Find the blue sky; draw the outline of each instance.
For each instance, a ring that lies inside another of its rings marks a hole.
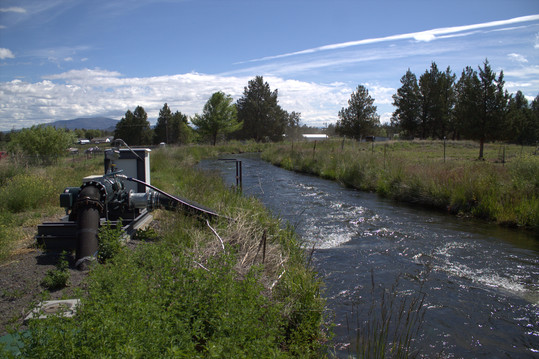
[[[16,129],[42,123],[79,117],[104,116],[120,119],[128,109],[143,105],[153,123],[165,101],[172,108],[190,116],[201,112],[204,104],[214,91],[223,91],[238,100],[250,79],[261,74],[273,89],[279,89],[279,103],[285,110],[301,112],[302,124],[317,126],[336,122],[338,113],[358,85],[364,85],[374,99],[382,122],[387,122],[394,110],[391,97],[400,85],[400,79],[409,67],[418,77],[435,61],[441,71],[449,65],[458,78],[465,66],[479,67],[487,57],[495,72],[504,71],[507,90],[512,93],[520,90],[531,100],[539,94],[539,1],[535,0],[371,1],[353,0],[186,0],[182,1],[116,0],[0,0],[0,130]]]

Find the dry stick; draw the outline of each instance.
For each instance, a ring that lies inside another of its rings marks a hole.
[[[198,262],[194,260],[193,261],[194,263],[198,265],[203,269],[209,272],[211,271],[205,267],[205,266]]]
[[[276,281],[275,280],[271,286],[270,285],[270,289],[271,291],[274,287],[286,272],[286,269],[284,269],[282,273],[279,276]]]
[[[265,262],[266,250],[266,241],[267,237],[266,230],[264,230],[263,235],[262,242],[263,240],[263,255],[262,264],[266,263]]]
[[[253,262],[255,262],[259,252],[260,252],[261,247],[263,247],[263,258],[262,262],[263,264],[265,259],[266,243],[266,230],[264,230],[262,239],[259,245],[254,259]]]
[[[219,235],[216,231],[210,224],[208,220],[206,220],[206,222],[208,226],[217,237],[220,241],[222,246],[223,251],[225,251],[226,253],[224,243],[220,236]]]

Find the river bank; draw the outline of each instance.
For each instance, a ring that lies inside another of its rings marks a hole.
[[[410,333],[410,346],[405,352],[411,357],[418,352],[421,358],[502,358],[506,357],[533,358],[539,345],[537,310],[539,303],[538,242],[530,231],[520,231],[471,218],[462,218],[426,208],[399,203],[374,193],[345,188],[337,182],[276,167],[260,159],[259,154],[230,155],[243,163],[243,195],[257,198],[286,224],[292,225],[302,239],[303,245],[311,254],[310,261],[324,283],[323,295],[327,301],[326,309],[334,325],[332,329],[336,358],[375,357],[363,354],[370,346],[364,340],[382,345],[399,342],[389,336],[395,334]],[[204,160],[198,166],[220,174],[229,186],[236,186],[234,162]],[[414,315],[420,325],[418,332],[399,327],[403,304],[409,320]],[[374,336],[389,334],[386,341],[377,341]],[[418,303],[423,303],[419,310],[406,306]],[[378,326],[380,318],[385,318],[384,326]],[[382,328],[392,327],[388,334]]]
[[[82,304],[75,319],[57,318],[29,322],[30,336],[23,336],[22,354],[26,357],[93,357],[97,353],[102,356],[201,357],[294,357],[299,356],[318,357],[326,339],[323,329],[323,301],[320,296],[320,283],[314,272],[305,265],[306,261],[295,234],[291,230],[280,228],[279,222],[254,198],[245,198],[223,185],[220,179],[211,174],[194,169],[193,165],[202,157],[219,153],[219,148],[193,146],[152,151],[151,163],[152,183],[164,190],[201,203],[232,219],[207,223],[178,212],[156,212],[153,230],[140,234],[137,246],[124,248],[110,261],[93,267],[78,289],[73,289]],[[45,289],[40,289],[35,299],[43,298]],[[41,278],[32,278],[32,282],[39,283]],[[2,300],[13,300],[3,295]],[[3,269],[8,271],[9,261]]]
[[[317,142],[300,142],[275,144],[262,153],[262,158],[283,168],[335,180],[349,187],[377,193],[382,196],[402,202],[434,208],[461,216],[475,217],[507,226],[518,227],[539,231],[539,156],[532,155],[535,148],[494,144],[487,144],[485,150],[486,161],[477,161],[477,148],[473,142],[447,141],[405,141],[376,143],[360,143],[356,141],[343,139]]]

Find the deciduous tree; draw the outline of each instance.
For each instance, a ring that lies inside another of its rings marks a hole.
[[[22,152],[25,156],[29,156],[38,161],[46,163],[54,162],[75,140],[73,133],[69,132],[62,128],[58,129],[51,126],[43,125],[23,129],[20,131],[11,133],[11,139],[8,145],[8,149],[12,152]]]
[[[236,106],[232,102],[232,97],[219,91],[219,92],[214,93],[204,106],[202,115],[195,115],[191,122],[198,128],[196,130],[203,136],[210,137],[212,145],[216,145],[218,134],[227,134],[238,130],[242,124],[237,119],[237,113]]]

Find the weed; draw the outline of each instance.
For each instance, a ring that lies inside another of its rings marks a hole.
[[[150,227],[146,228],[137,230],[133,237],[134,240],[145,241],[155,241],[159,240],[160,236],[159,235],[154,228]]]
[[[68,269],[69,265],[67,258],[66,259],[67,255],[64,251],[60,256],[56,265],[56,268],[48,271],[46,275],[42,281],[42,286],[50,290],[55,290],[63,288],[67,285],[69,280],[70,274]]]
[[[181,195],[213,208],[234,220],[220,220],[211,223],[212,231],[206,223],[178,212],[155,212],[159,225],[155,230],[157,241],[145,241],[132,250],[119,250],[106,265],[96,266],[90,271],[86,295],[75,319],[30,321],[32,336],[24,340],[23,357],[94,357],[96,352],[105,357],[319,357],[325,338],[321,330],[323,302],[319,294],[320,283],[313,272],[306,268],[304,254],[293,231],[281,228],[278,221],[255,199],[243,197],[235,191],[229,190],[218,177],[194,170],[191,166],[202,153],[217,153],[212,145],[208,150],[203,147],[180,147],[154,151],[158,161],[152,161],[152,182],[168,192]],[[120,233],[118,229],[105,225],[99,241],[112,243],[115,249]],[[152,231],[140,231],[140,237],[154,237]],[[265,250],[259,249],[264,238]]]
[[[99,228],[98,237],[98,251],[97,258],[100,263],[104,263],[112,259],[118,255],[122,250],[123,246],[121,240],[124,233],[122,228],[119,224],[113,226],[111,222],[107,221],[104,225]],[[121,217],[117,223],[122,223]]]

